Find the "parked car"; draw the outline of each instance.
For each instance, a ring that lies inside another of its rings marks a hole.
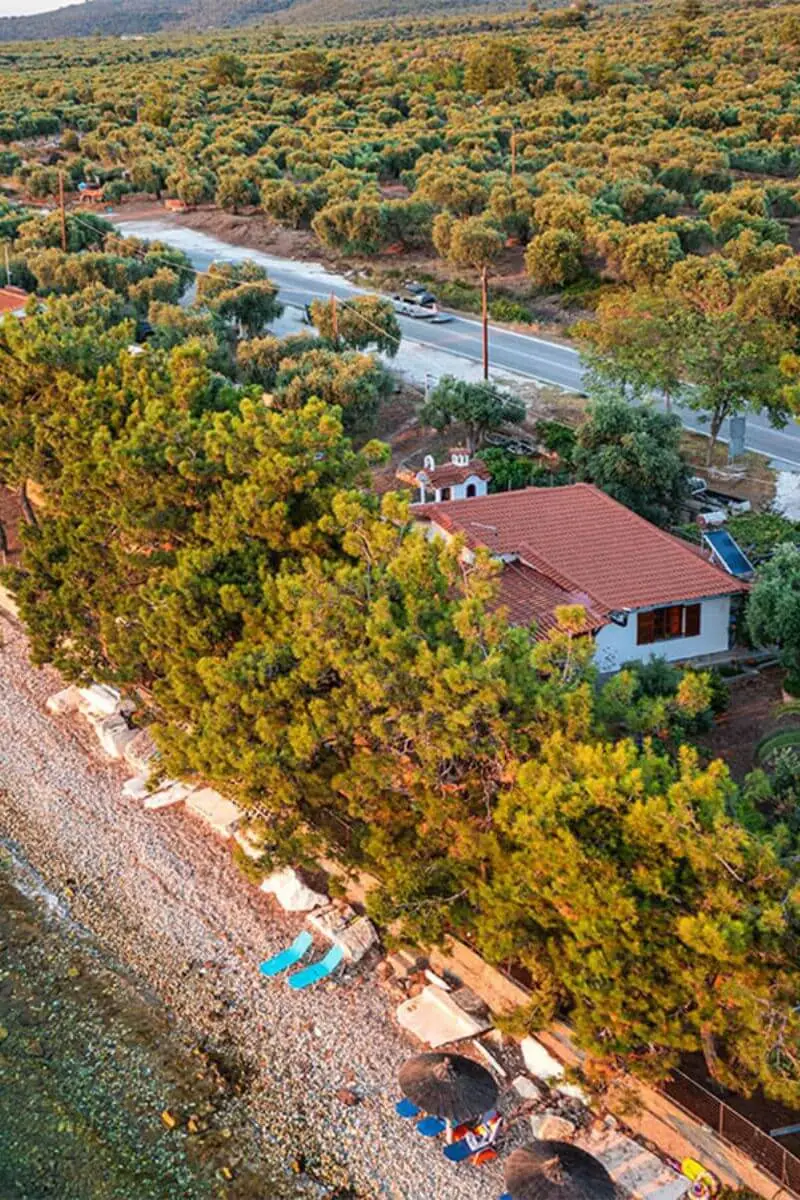
[[[401,314],[420,319],[428,319],[440,323],[440,318],[446,320],[452,319],[439,312],[436,299],[430,292],[414,293],[396,294],[392,296],[392,302],[396,312]]]
[[[413,302],[426,307],[435,307],[438,303],[436,298],[425,286],[412,281],[405,284],[407,295]]]

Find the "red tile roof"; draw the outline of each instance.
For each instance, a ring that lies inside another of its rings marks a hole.
[[[597,611],[590,598],[584,593],[567,591],[528,564],[518,561],[504,564],[499,587],[499,603],[508,610],[508,618],[512,624],[526,626],[536,623],[538,634],[545,634],[556,625],[555,608],[567,605],[581,605],[587,610],[582,632],[594,632],[608,623],[605,614]]]
[[[414,515],[434,523],[449,533],[462,533],[470,547],[485,546],[494,553],[518,557],[514,572],[505,567],[500,590],[514,620],[526,621],[525,614],[530,610],[541,627],[557,605],[583,603],[595,628],[605,623],[610,612],[681,602],[747,590],[746,585],[699,555],[693,547],[655,527],[590,484],[579,484],[552,488],[533,488],[458,501],[414,506]],[[528,599],[523,598],[523,587],[529,588]]]
[[[7,312],[12,312],[24,307],[29,297],[27,292],[22,289],[8,285],[6,286],[0,286],[0,314]]]
[[[463,483],[470,477],[476,477],[483,480],[491,480],[491,473],[482,462],[475,460],[466,465],[460,465],[449,463],[430,469],[421,469],[416,476],[417,480],[423,478],[427,487],[440,488]]]

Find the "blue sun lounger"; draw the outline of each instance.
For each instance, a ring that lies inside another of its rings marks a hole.
[[[342,947],[334,944],[323,958],[303,969],[289,975],[287,982],[292,990],[302,990],[332,975],[341,964],[344,957]]]
[[[452,1162],[462,1162],[473,1156],[478,1151],[471,1148],[466,1139],[464,1138],[445,1146],[443,1152],[445,1157]]]
[[[421,1111],[409,1098],[404,1098],[396,1103],[395,1108],[396,1113],[400,1116],[407,1119],[416,1117],[421,1115]]]
[[[446,1130],[447,1126],[446,1122],[438,1117],[432,1115],[428,1115],[418,1122],[415,1127],[418,1133],[425,1137],[432,1138],[437,1137]]]
[[[311,948],[313,944],[312,935],[307,931],[302,931],[295,939],[291,946],[260,964],[259,970],[262,975],[269,977],[276,976],[298,964]]]

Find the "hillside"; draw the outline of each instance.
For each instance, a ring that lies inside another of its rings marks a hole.
[[[198,29],[238,25],[261,15],[266,15],[285,5],[288,0],[229,0],[225,4],[218,0],[98,0],[90,1],[54,11],[35,15],[0,19],[0,41],[14,41],[95,36],[133,36],[180,29]]]
[[[111,36],[131,37],[170,31],[197,31],[239,27],[279,13],[288,23],[416,16],[453,11],[453,5],[444,0],[87,0],[52,12],[28,16],[0,18],[0,42],[26,41],[72,37]],[[459,0],[456,9],[484,9],[496,12],[519,6],[512,0]]]

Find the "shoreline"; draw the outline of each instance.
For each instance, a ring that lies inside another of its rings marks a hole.
[[[101,757],[86,732],[68,718],[53,718],[43,710],[46,697],[64,685],[55,671],[30,665],[24,633],[17,625],[0,616],[0,834],[17,844],[34,870],[69,907],[69,916],[92,934],[102,947],[156,995],[178,1031],[236,1064],[246,1082],[243,1103],[265,1140],[267,1169],[291,1172],[294,1159],[308,1159],[307,1193],[335,1196],[400,1200],[478,1200],[502,1190],[499,1166],[458,1170],[444,1160],[439,1146],[420,1138],[394,1114],[397,1068],[415,1050],[393,1021],[392,998],[368,968],[303,993],[293,993],[281,982],[267,984],[257,975],[257,963],[289,943],[301,927],[302,917],[283,914],[272,900],[247,883],[234,864],[229,849],[180,808],[151,813],[119,794],[129,770]],[[341,1089],[354,1090],[360,1102],[349,1106],[336,1096]],[[235,1180],[227,1194],[236,1198]]]
[[[231,1195],[219,1184],[233,1176],[240,1200],[261,1200],[268,1188],[270,1197],[299,1200],[298,1182],[275,1174],[265,1166],[256,1133],[243,1110],[241,1090],[216,1059],[183,1035],[150,989],[107,954],[89,932],[76,923],[12,844],[0,842],[0,1133],[0,1194],[7,1200],[131,1200],[154,1200],[165,1195],[206,1200]]]

